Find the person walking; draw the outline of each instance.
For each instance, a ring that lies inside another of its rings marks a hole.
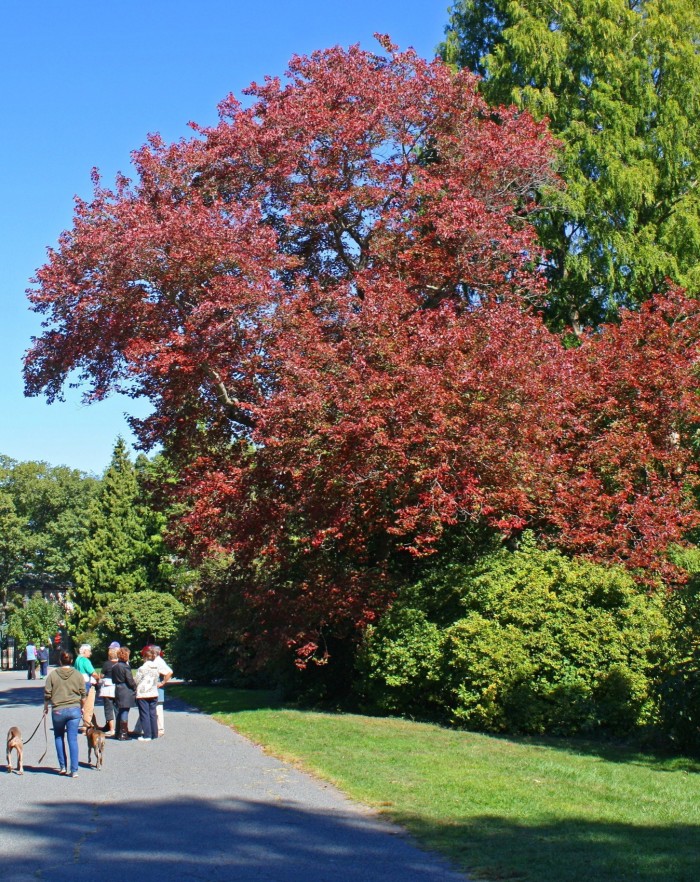
[[[36,679],[37,648],[33,640],[30,640],[26,647],[25,654],[26,652],[27,668],[27,679]]]
[[[135,694],[136,686],[129,663],[130,651],[127,647],[120,647],[117,651],[117,662],[113,665],[111,673],[112,680],[115,686],[115,700],[117,708],[116,721],[116,740],[125,741],[129,739],[128,720],[129,710],[136,706]]]
[[[46,641],[42,641],[37,654],[37,659],[40,666],[40,674],[41,678],[45,678],[48,674],[49,656],[49,649]]]
[[[154,660],[156,655],[150,646],[143,651],[144,662],[133,677],[136,684],[136,700],[138,708],[142,734],[137,740],[141,741],[156,740],[158,736],[157,709],[158,697],[158,687],[160,676],[159,669]]]
[[[78,731],[86,695],[85,681],[82,674],[73,667],[73,654],[64,650],[60,656],[60,666],[52,671],[46,679],[44,687],[44,713],[48,713],[48,706],[51,704],[55,746],[59,767],[59,774],[64,775],[69,774],[74,778],[78,776],[79,760]],[[65,741],[67,735],[69,758],[66,754]]]

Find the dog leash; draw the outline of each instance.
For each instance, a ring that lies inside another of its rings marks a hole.
[[[42,722],[44,723],[45,744],[45,748],[44,752],[37,763],[41,764],[45,757],[48,750],[47,720],[48,711],[45,709],[37,726],[28,739],[24,740],[23,743],[26,746],[32,739],[40,727]]]
[[[41,725],[41,723],[46,721],[47,712],[45,709],[41,718],[35,729],[29,737],[29,738],[23,740],[23,744],[26,746],[32,739],[38,730]]]

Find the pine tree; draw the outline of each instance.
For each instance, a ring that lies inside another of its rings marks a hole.
[[[456,0],[440,51],[448,61],[483,74],[482,90],[490,104],[514,104],[550,121],[551,128],[563,143],[561,174],[567,187],[561,192],[540,192],[543,208],[536,220],[541,242],[549,251],[547,271],[551,284],[550,317],[555,325],[597,324],[601,319],[614,317],[620,306],[634,304],[664,286],[667,277],[696,293],[700,292],[700,202],[697,191],[700,162],[700,5],[694,0],[488,0]]]
[[[125,443],[120,437],[115,446],[110,464],[103,476],[99,492],[92,502],[88,514],[89,526],[88,535],[80,547],[70,598],[73,606],[72,625],[76,633],[94,627],[104,606],[120,595],[124,595],[148,587],[147,570],[144,559],[147,549],[143,513],[139,504],[139,489],[135,468],[129,457]]]

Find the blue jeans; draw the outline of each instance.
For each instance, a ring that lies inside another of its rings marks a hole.
[[[60,769],[68,769],[71,773],[78,772],[79,761],[78,730],[81,718],[81,710],[79,706],[72,706],[63,708],[52,709],[52,719],[56,751]],[[64,737],[67,733],[70,759],[70,769],[67,765]]]
[[[158,738],[157,709],[157,697],[136,700],[139,711],[139,718],[144,738],[154,739]]]

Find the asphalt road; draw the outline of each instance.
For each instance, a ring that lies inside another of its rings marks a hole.
[[[80,773],[76,779],[59,776],[49,717],[47,756],[41,765],[38,761],[45,749],[43,726],[25,748],[25,775],[6,774],[4,762],[5,735],[10,726],[20,726],[26,740],[42,717],[42,680],[28,681],[23,672],[0,672],[0,879],[9,882],[67,882],[94,879],[140,879],[156,882],[195,880],[238,882],[464,882],[465,877],[452,871],[441,859],[416,848],[404,834],[368,809],[349,800],[331,786],[273,758],[225,726],[173,699],[166,704],[166,736],[154,742],[107,742],[103,770],[89,768],[85,736],[80,736]],[[98,721],[103,722],[102,708],[97,708]]]

